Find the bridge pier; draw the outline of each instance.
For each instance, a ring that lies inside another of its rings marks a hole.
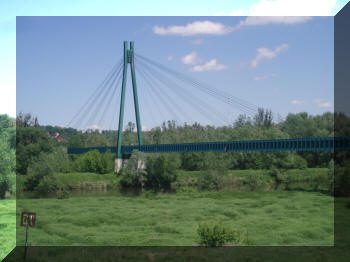
[[[126,167],[127,163],[128,163],[129,159],[124,159],[116,158],[115,161],[115,168],[114,170],[117,174],[122,168]],[[146,165],[145,161],[141,160],[138,160],[138,164],[137,167],[138,169],[142,169],[144,170],[146,169]]]

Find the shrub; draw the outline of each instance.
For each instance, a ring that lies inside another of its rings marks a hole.
[[[199,189],[204,190],[214,190],[218,191],[224,188],[225,183],[224,178],[223,171],[212,170],[202,171],[200,178],[199,176],[198,181],[198,185]]]
[[[39,185],[41,180],[45,177],[51,177],[55,176],[54,163],[54,158],[52,158],[52,156],[45,153],[41,153],[35,162],[32,162],[28,168],[28,171],[27,178],[24,183],[27,190],[31,191],[35,190],[38,185]],[[52,183],[53,181],[54,180],[50,180]],[[45,182],[49,182],[49,180],[48,180]]]
[[[143,164],[145,159],[144,154],[136,150],[135,150],[128,161],[126,167],[121,169],[119,173],[121,177],[120,181],[120,185],[124,188],[137,188],[142,190],[145,184],[147,178],[146,177],[147,174],[144,168]]]
[[[177,177],[176,170],[176,166],[169,156],[159,155],[161,156],[153,156],[148,158],[146,162],[146,172],[147,170],[146,179],[146,186],[157,190],[164,189],[170,189],[172,182],[176,181]]]
[[[266,182],[264,179],[264,175],[263,174],[259,174],[253,173],[254,174],[249,174],[243,177],[243,183],[250,186],[251,188],[251,190],[253,190],[257,189],[263,185],[267,183]]]
[[[331,195],[334,195],[334,163],[333,159],[329,162],[328,169],[328,173],[327,171],[328,177],[328,190]]]
[[[78,157],[75,161],[75,165],[77,169],[77,171],[85,172],[89,172],[103,174],[108,173],[113,171],[113,168],[114,164],[112,154],[109,152],[102,154],[97,150],[93,150],[86,153]]]
[[[36,195],[40,197],[43,196],[43,197],[47,196],[52,192],[56,191],[58,187],[57,186],[57,181],[55,176],[44,176],[40,181],[38,185],[36,186],[34,192],[35,190]]]
[[[211,247],[221,246],[227,243],[236,243],[238,242],[239,234],[234,230],[232,228],[226,227],[221,224],[219,224],[209,225],[205,223],[203,224],[199,224],[197,231],[198,234],[200,239],[199,243],[204,246]]]
[[[8,177],[4,175],[1,175],[0,178],[0,199],[4,199],[7,191],[8,191],[9,185]]]
[[[69,191],[65,188],[62,188],[64,189],[59,190],[56,195],[57,199],[67,199],[71,196],[70,195]]]

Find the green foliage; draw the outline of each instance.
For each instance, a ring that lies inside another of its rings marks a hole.
[[[145,161],[145,157],[143,153],[136,150],[134,150],[130,158],[127,163],[126,167],[121,169],[120,173],[119,174],[121,178],[120,181],[120,185],[124,188],[137,188],[142,190],[144,186],[147,179],[147,174],[144,168]]]
[[[250,186],[251,190],[255,190],[260,188],[262,186],[266,184],[266,180],[263,174],[253,173],[245,176],[243,180],[243,183]]]
[[[59,190],[56,194],[57,199],[68,199],[70,197],[70,193],[66,188],[62,188],[64,189]]]
[[[57,189],[57,181],[55,176],[56,174],[55,168],[56,166],[55,158],[55,154],[49,154],[41,153],[34,163],[33,161],[28,168],[28,173],[25,181],[24,182],[25,189],[31,191],[35,191],[38,196],[46,196]]]
[[[45,197],[49,195],[50,193],[54,192],[58,189],[57,180],[55,176],[51,175],[46,175],[40,179],[39,183],[34,189],[35,192],[37,196],[41,197]]]
[[[343,164],[335,164],[334,181],[334,196],[338,196],[336,197],[342,196],[346,197],[350,196],[350,162],[346,162]]]
[[[7,191],[13,195],[15,194],[15,185],[16,187],[15,178],[16,157],[15,152],[15,131],[14,120],[10,118],[6,115],[0,115],[0,199],[5,198]]]
[[[333,159],[329,162],[328,169],[328,173],[327,171],[328,177],[329,188],[328,190],[331,195],[334,195],[334,161]]]
[[[55,142],[45,131],[38,127],[32,126],[27,127],[17,127],[16,138],[16,152],[17,150],[16,158],[17,162],[16,163],[16,169],[18,173],[22,174],[26,174],[29,165],[38,158],[41,153],[49,153],[54,152]]]
[[[198,185],[199,189],[204,190],[213,190],[218,191],[224,188],[225,184],[225,176],[223,171],[221,170],[207,170],[201,172],[201,176],[199,176],[198,181]]]
[[[146,186],[158,190],[162,189],[169,190],[171,187],[171,183],[176,181],[177,177],[176,168],[176,163],[172,159],[170,155],[160,155],[158,156],[151,156],[147,158],[146,165],[146,173],[147,171],[146,180]]]
[[[229,227],[225,226],[220,223],[209,225],[205,223],[201,224],[199,224],[197,231],[198,234],[200,239],[199,243],[202,245],[209,247],[213,247],[222,246],[227,243],[233,243],[237,242],[238,238],[238,232]]]
[[[87,172],[103,174],[113,172],[114,160],[114,159],[113,155],[109,152],[102,154],[97,150],[93,150],[81,155],[75,160],[73,165],[75,166],[74,168],[78,171],[83,172]]]

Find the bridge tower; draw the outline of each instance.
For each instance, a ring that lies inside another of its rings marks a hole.
[[[134,56],[134,43],[132,40],[130,43],[130,48],[128,48],[128,42],[124,40],[124,57],[123,74],[121,95],[121,99],[119,117],[118,133],[117,142],[117,152],[115,164],[115,171],[118,172],[122,166],[123,162],[121,149],[122,143],[122,136],[124,115],[125,95],[126,86],[127,74],[128,65],[130,64],[130,68],[131,72],[133,93],[135,113],[136,117],[137,130],[138,138],[138,142],[140,146],[143,144],[142,139],[142,132],[140,119],[138,97],[137,90],[135,69]]]

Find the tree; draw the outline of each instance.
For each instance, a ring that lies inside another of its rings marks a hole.
[[[134,150],[130,158],[127,163],[126,167],[121,169],[120,174],[121,178],[120,183],[123,188],[134,188],[142,190],[144,187],[145,183],[147,179],[147,173],[144,167],[145,162],[145,158],[144,153]]]
[[[8,117],[8,115],[0,115],[0,199],[5,198],[6,192],[10,192],[11,194],[15,194],[15,169],[16,165],[15,144],[15,131],[14,120]]]
[[[167,190],[171,188],[171,183],[176,181],[177,177],[176,170],[176,164],[168,156],[162,155],[157,156],[152,156],[147,159],[146,164],[147,178],[146,182],[146,186],[158,190],[163,189]]]

